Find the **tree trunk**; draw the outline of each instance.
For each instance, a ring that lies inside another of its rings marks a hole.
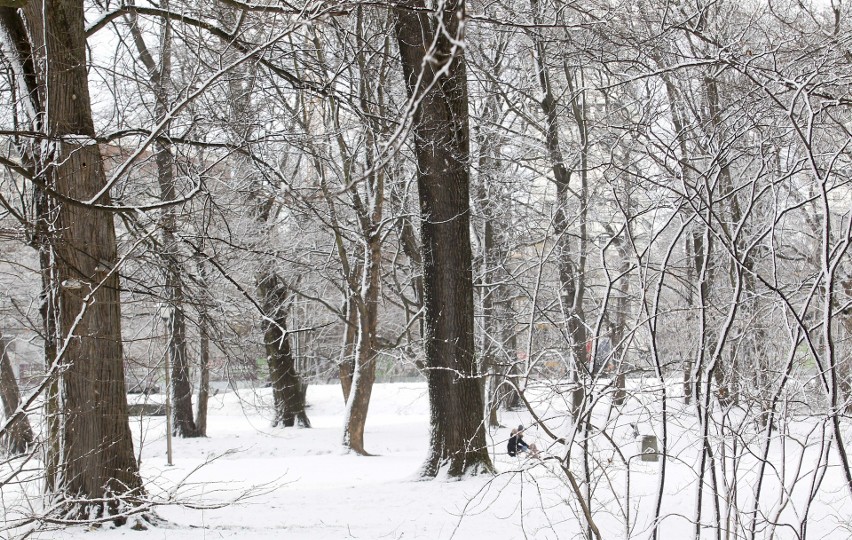
[[[173,434],[180,437],[198,437],[197,428],[193,419],[192,388],[186,342],[186,320],[184,310],[183,289],[180,281],[180,271],[173,267],[166,270],[168,274],[166,285],[167,293],[170,297],[171,308],[169,314],[167,335],[168,339],[167,353],[170,359],[171,379]]]
[[[48,229],[56,280],[51,286],[57,289],[57,346],[62,356],[59,380],[62,421],[57,426],[57,442],[49,441],[48,447],[59,450],[55,470],[45,484],[52,489],[56,507],[65,519],[85,519],[122,512],[143,493],[128,423],[121,332],[121,316],[116,241],[112,213],[49,196],[49,204],[56,209],[56,219]],[[42,56],[34,65],[39,66],[38,81],[44,90],[45,128],[51,144],[42,158],[43,179],[59,196],[83,200],[95,198],[96,204],[110,204],[109,194],[98,195],[107,183],[98,146],[90,141],[95,136],[88,88],[83,1],[55,0],[29,3],[23,8],[33,51]]]
[[[183,270],[178,247],[176,231],[176,215],[173,205],[164,209],[161,221],[162,235],[162,258],[166,275],[165,284],[165,302],[168,307],[169,317],[167,323],[167,351],[171,365],[173,433],[181,437],[194,437],[199,435],[193,420],[192,389],[187,343],[184,289],[182,281]],[[173,163],[170,145],[158,143],[157,148],[158,179],[160,183],[161,195],[164,201],[175,200],[176,196]]]
[[[358,333],[358,314],[355,300],[352,295],[357,294],[350,291],[345,304],[346,311],[345,315],[346,327],[344,333],[344,341],[340,359],[338,366],[339,370],[339,377],[343,391],[344,403],[348,403],[352,385],[352,380],[355,368],[355,362],[354,358],[355,350],[355,344]]]
[[[696,274],[698,270],[698,259],[696,256],[696,242],[701,243],[701,237],[696,233],[689,233],[685,240],[685,249],[687,261],[686,268],[686,292],[687,308],[686,323],[689,329],[695,325],[694,307],[695,309],[695,289],[693,285],[696,281]],[[695,359],[698,355],[692,351],[691,346],[687,351],[687,357],[683,362],[682,370],[683,372],[683,387],[685,404],[690,405],[693,395],[693,372]]]
[[[615,243],[619,258],[619,282],[616,288],[619,294],[615,301],[615,321],[612,334],[612,357],[615,364],[615,390],[613,401],[615,405],[622,406],[625,402],[627,395],[625,369],[628,348],[626,342],[627,322],[629,306],[629,297],[630,280],[629,276],[630,262],[628,256],[629,220],[631,216],[627,215],[628,223],[625,227],[625,238],[618,238]],[[626,207],[630,208],[629,197]]]
[[[200,342],[200,349],[199,384],[197,408],[195,422],[196,432],[196,436],[201,437],[207,437],[207,415],[210,383],[209,378],[209,359],[210,355],[209,350],[208,323],[206,319],[206,315],[202,315],[199,322]]]
[[[474,186],[476,215],[481,222],[481,252],[478,257],[481,279],[479,290],[482,325],[480,370],[485,376],[482,382],[482,390],[489,427],[499,427],[498,408],[503,400],[500,395],[516,391],[513,387],[503,384],[512,365],[504,362],[501,367],[498,357],[501,352],[505,352],[505,340],[511,312],[501,313],[501,307],[506,305],[504,298],[508,295],[507,278],[503,263],[507,256],[507,245],[499,240],[506,226],[504,218],[506,199],[500,184],[502,138],[490,126],[500,124],[500,105],[497,84],[491,80],[489,91],[482,114],[481,125],[476,137],[478,153],[478,176]],[[493,59],[488,58],[488,68],[497,78],[501,71],[505,46],[502,42],[496,48]]]
[[[287,287],[273,271],[267,269],[258,284],[258,288],[266,315],[263,322],[264,340],[273,394],[274,406],[273,426],[292,427],[298,422],[301,427],[310,427],[310,423],[305,411],[305,395],[303,391],[301,379],[296,371],[287,326]]]
[[[437,36],[424,0],[406,0],[396,12],[395,28],[408,95],[418,104],[412,117],[418,173],[424,277],[425,347],[430,407],[430,452],[421,474],[432,478],[442,472],[453,477],[493,471],[485,440],[483,408],[474,353],[472,261],[469,224],[469,139],[466,72],[463,52],[448,37],[461,40],[459,20],[464,4],[456,0],[447,1],[438,15],[443,24]]]
[[[377,334],[382,255],[382,226],[384,202],[384,187],[385,173],[382,168],[368,174],[362,195],[356,185],[351,191],[364,245],[364,264],[360,285],[349,290],[355,297],[358,314],[358,336],[351,392],[347,401],[343,444],[360,455],[367,455],[364,444],[364,433],[373,385],[376,377],[376,364],[378,356]],[[384,114],[384,102],[380,95],[376,96],[366,62],[363,54],[358,53],[357,62],[362,79],[359,89],[361,106],[368,110],[374,107],[377,117]],[[374,125],[365,132],[366,141],[364,152],[365,163],[369,166],[376,161],[372,151],[375,146],[375,133],[381,130],[381,125]],[[359,37],[364,38],[363,19],[359,10],[357,30]],[[344,140],[338,136],[338,145],[343,153],[345,147]],[[383,81],[385,72],[376,73],[378,81]]]
[[[683,108],[684,101],[678,94],[678,90],[669,74],[662,75],[665,84],[670,114],[679,152],[678,162],[683,183],[689,185],[692,174],[692,167],[689,162],[690,156],[686,134],[684,127],[687,122]],[[695,305],[695,290],[693,286],[695,282],[697,269],[696,245],[701,244],[701,234],[693,231],[685,238],[686,274],[686,298],[687,304],[686,327],[691,329],[695,323],[694,309]],[[690,404],[693,396],[693,370],[697,353],[690,350],[682,362],[682,375],[684,398],[685,404]],[[655,58],[658,64],[662,64],[662,59]]]
[[[200,340],[199,365],[199,384],[197,408],[195,422],[197,437],[207,437],[207,417],[210,382],[210,373],[209,368],[210,350],[209,346],[210,342],[209,333],[210,324],[205,295],[200,301],[198,311],[199,320],[198,325]],[[206,274],[206,268],[203,260],[198,260],[198,280],[201,287],[206,289],[207,285]]]
[[[501,397],[507,393],[518,393],[513,387],[503,384],[511,367],[500,369],[497,357],[503,345],[507,322],[500,312],[500,307],[506,303],[500,298],[506,294],[504,285],[496,284],[503,276],[498,270],[498,261],[503,257],[503,248],[496,245],[494,227],[492,221],[497,217],[488,212],[485,217],[483,245],[483,275],[481,308],[483,321],[483,330],[481,352],[481,370],[485,377],[483,381],[483,397],[486,408],[486,417],[490,427],[499,427],[498,409],[501,402],[509,398]],[[518,395],[514,399],[520,401]]]
[[[275,410],[273,426],[292,427],[297,423],[303,427],[311,427],[305,409],[306,387],[298,373],[287,330],[287,286],[277,274],[273,266],[276,256],[269,253],[261,263],[256,276],[257,292],[263,312],[262,328]],[[236,66],[227,82],[228,89],[229,137],[235,146],[243,145],[253,136],[253,131],[258,124],[258,114],[251,100],[251,92],[246,91],[243,85],[255,78],[256,74],[253,68]],[[249,196],[251,203],[250,212],[258,228],[259,243],[275,243],[275,222],[279,207],[275,199],[280,187],[273,182],[265,187],[262,174],[250,179]],[[216,2],[215,16],[226,28],[238,24],[238,11],[232,9],[228,2]],[[248,159],[237,156],[234,162],[234,174],[239,177],[252,167]],[[224,55],[231,59],[237,52],[231,47]],[[226,39],[223,44],[230,45]]]
[[[364,431],[372,389],[375,379],[377,351],[376,344],[378,313],[378,299],[380,279],[381,250],[379,233],[375,231],[368,240],[361,289],[364,295],[362,299],[356,301],[356,308],[358,313],[357,342],[355,349],[355,362],[350,393],[347,400],[343,444],[358,454],[368,455],[364,447]]]
[[[192,395],[186,333],[186,317],[184,311],[183,267],[181,262],[177,236],[177,214],[175,206],[166,206],[162,211],[160,218],[161,241],[160,256],[165,274],[164,303],[167,307],[168,316],[166,325],[167,349],[171,368],[172,418],[173,434],[182,437],[194,437],[199,435],[193,418]],[[145,43],[135,15],[131,15],[130,30],[141,61],[146,67],[155,98],[154,119],[159,124],[169,115],[169,87],[171,83],[171,27],[168,19],[164,22],[160,36],[160,63],[158,67]],[[160,138],[155,143],[157,174],[161,200],[172,201],[177,200],[177,193],[172,146],[168,139]],[[168,0],[163,0],[162,5],[166,11],[169,7]]]
[[[42,323],[45,373],[49,372],[57,356],[58,322],[58,300],[54,284],[58,282],[55,273],[50,235],[51,212],[55,210],[54,206],[42,189],[36,189],[36,221],[34,241],[38,251],[41,278],[40,307],[39,311]],[[59,460],[61,456],[59,445],[61,440],[60,425],[59,379],[57,375],[48,375],[51,379],[48,384],[45,394],[44,414],[45,430],[45,491],[49,493],[55,490],[54,480],[59,474]]]
[[[569,198],[572,172],[566,167],[560,144],[560,125],[557,100],[552,88],[544,42],[540,37],[534,36],[539,84],[544,95],[540,106],[545,117],[545,142],[557,192],[556,202],[557,206],[554,218],[554,233],[558,239],[556,252],[560,289],[560,300],[574,362],[571,377],[572,386],[571,411],[576,421],[579,417],[585,396],[584,379],[589,371],[589,359],[586,344],[588,340],[584,309],[585,283],[585,265],[587,234],[587,166],[588,140],[585,121],[585,106],[580,106],[577,102],[583,94],[574,91],[571,75],[565,70],[570,92],[574,97],[571,103],[573,115],[579,131],[581,150],[579,203],[580,207],[579,224],[579,247],[573,250],[570,239]],[[531,5],[537,18],[538,0],[531,0]],[[572,256],[578,251],[577,262]]]
[[[11,341],[0,334],[0,398],[6,418],[11,418],[20,405],[20,392],[8,354],[7,349]],[[22,415],[12,423],[2,435],[0,443],[9,455],[20,455],[26,453],[34,441],[34,437],[27,415]]]
[[[45,371],[49,370],[55,360],[57,351],[57,297],[54,285],[57,281],[52,257],[50,225],[55,218],[55,208],[42,187],[35,185],[33,189],[33,199],[35,214],[33,233],[30,243],[38,252],[41,282],[39,310],[42,326],[42,336],[44,351]],[[29,112],[29,118],[25,118],[25,125],[20,126],[24,131],[41,132],[43,119],[42,111],[43,97],[35,66],[31,44],[23,20],[16,9],[1,7],[0,12],[0,24],[14,47],[9,56],[16,75],[15,80],[19,95],[26,96],[21,102],[24,110]],[[52,376],[45,392],[45,429],[47,433],[45,449],[46,492],[54,492],[53,480],[56,476],[60,451],[58,447],[59,439],[59,394],[58,377]],[[35,176],[41,171],[41,179],[45,179],[41,166],[41,146],[37,140],[19,139],[16,143],[24,165]]]
[[[732,227],[728,228],[726,222],[721,224],[723,229],[728,229],[727,236],[735,240],[738,246],[747,255],[743,263],[746,267],[750,266],[748,254],[749,250],[744,248],[742,237],[734,238],[733,231],[742,221],[742,214],[734,187],[729,164],[725,152],[720,150],[718,161],[719,170],[720,198],[722,202],[727,208]],[[739,385],[738,374],[734,365],[736,357],[731,357],[730,369],[726,369],[723,354],[720,353],[713,365],[713,376],[717,383],[717,396],[721,405],[727,407],[738,402],[737,389]],[[724,128],[722,121],[723,112],[720,108],[718,86],[714,77],[705,77],[704,83],[710,121],[715,130],[710,136],[721,141],[725,140]],[[747,290],[746,295],[752,292]]]

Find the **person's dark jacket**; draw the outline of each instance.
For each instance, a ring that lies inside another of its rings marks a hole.
[[[513,457],[517,455],[518,452],[523,452],[528,451],[529,447],[523,440],[522,435],[519,433],[510,437],[507,444],[507,450],[509,455]]]

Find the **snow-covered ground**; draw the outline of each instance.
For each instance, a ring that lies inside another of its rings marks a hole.
[[[269,427],[269,390],[222,392],[210,399],[208,439],[174,440],[174,466],[167,466],[163,418],[132,419],[131,423],[149,493],[164,504],[155,510],[162,522],[143,533],[125,527],[93,529],[73,528],[36,533],[38,538],[149,539],[277,538],[298,539],[448,539],[475,540],[580,538],[582,528],[577,501],[557,459],[510,458],[504,451],[510,425],[530,424],[529,413],[503,412],[501,421],[506,427],[490,431],[489,440],[498,475],[456,481],[443,479],[424,481],[417,476],[428,443],[428,408],[425,383],[375,385],[365,439],[372,458],[343,453],[340,446],[343,402],[339,385],[311,386],[308,395],[313,429],[278,429]],[[604,539],[647,538],[650,534],[661,465],[628,458],[639,454],[631,423],[636,423],[641,432],[659,434],[659,417],[654,408],[638,402],[633,413],[607,417],[604,407],[598,420],[629,461],[630,494],[627,489],[628,468],[601,436],[592,440],[596,523]],[[778,523],[773,538],[798,538],[802,520],[808,520],[807,536],[823,540],[852,538],[843,510],[850,500],[841,476],[830,469],[805,519],[804,514],[819,444],[812,434],[804,433],[797,439],[809,448],[799,469],[794,445],[772,450],[772,465],[784,479],[791,497],[786,499],[773,481],[764,481],[761,514]],[[670,451],[659,539],[694,538],[698,451],[694,415],[673,406],[669,429]],[[757,460],[745,456],[735,479],[731,470],[716,481],[739,486],[741,513],[751,508],[748,494],[753,492]],[[554,393],[540,405],[555,430],[567,425]],[[709,488],[705,492],[703,522],[712,523],[716,520]],[[527,440],[544,445],[547,439],[533,427]],[[748,522],[732,527],[738,538],[748,538]],[[770,538],[772,533],[762,519],[756,538]],[[12,513],[16,506],[7,488],[3,504]],[[546,458],[561,454],[563,447],[557,444],[544,454]],[[573,475],[582,480],[580,460],[572,461]],[[701,537],[716,538],[715,532],[708,528]]]

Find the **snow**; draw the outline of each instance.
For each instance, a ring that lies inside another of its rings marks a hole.
[[[131,425],[149,494],[164,503],[155,510],[162,521],[145,532],[112,526],[95,529],[78,527],[40,532],[30,538],[113,540],[117,538],[199,540],[218,538],[271,539],[439,539],[490,540],[526,538],[556,539],[581,537],[580,509],[556,457],[564,449],[559,444],[547,448],[545,436],[536,430],[528,413],[501,412],[502,428],[489,431],[489,443],[498,474],[455,480],[422,480],[416,475],[426,456],[428,439],[428,403],[425,383],[377,384],[373,392],[365,439],[371,458],[344,453],[340,444],[344,407],[339,385],[313,385],[307,391],[312,429],[270,428],[271,397],[268,389],[220,392],[210,399],[208,439],[174,439],[174,466],[167,466],[163,417],[132,418]],[[601,439],[592,438],[594,462],[598,464],[594,514],[603,538],[649,538],[661,464],[630,459],[630,495],[626,493],[627,468]],[[698,426],[688,409],[679,409],[671,400],[670,449],[678,457],[668,461],[661,539],[693,538],[699,438],[693,436]],[[810,476],[820,447],[804,427],[795,433],[808,449],[803,458],[790,445],[786,458],[791,472],[798,458],[805,462],[787,504],[782,504],[772,481],[766,481],[762,510],[782,523],[786,520],[798,528],[810,486]],[[841,510],[849,500],[840,475],[829,472],[809,516],[808,533],[824,540],[851,537]],[[607,428],[627,459],[638,455],[639,448],[630,423],[636,423],[643,435],[657,432],[659,416],[648,403],[637,402],[633,411],[612,418]],[[505,445],[512,426],[527,425],[526,440],[544,447],[545,460],[506,456]],[[741,512],[749,510],[756,462],[745,457],[740,468]],[[551,428],[562,434],[569,422],[557,412],[562,409],[554,394],[542,394],[541,411],[549,411]],[[703,522],[714,521],[712,497],[705,491]],[[793,529],[778,525],[775,538],[796,538]],[[783,460],[780,450],[773,449],[773,464],[779,468]],[[583,477],[579,459],[571,467],[578,481]],[[630,510],[630,531],[625,530],[625,500]],[[715,538],[715,533],[708,529],[701,537]],[[157,399],[162,396],[132,396],[136,399]]]

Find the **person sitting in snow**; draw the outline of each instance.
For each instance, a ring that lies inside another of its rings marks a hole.
[[[524,441],[522,436],[524,429],[523,425],[519,425],[517,429],[513,429],[507,444],[507,450],[509,455],[513,457],[519,453],[528,452],[531,457],[538,457],[539,452],[534,444],[529,445]]]

